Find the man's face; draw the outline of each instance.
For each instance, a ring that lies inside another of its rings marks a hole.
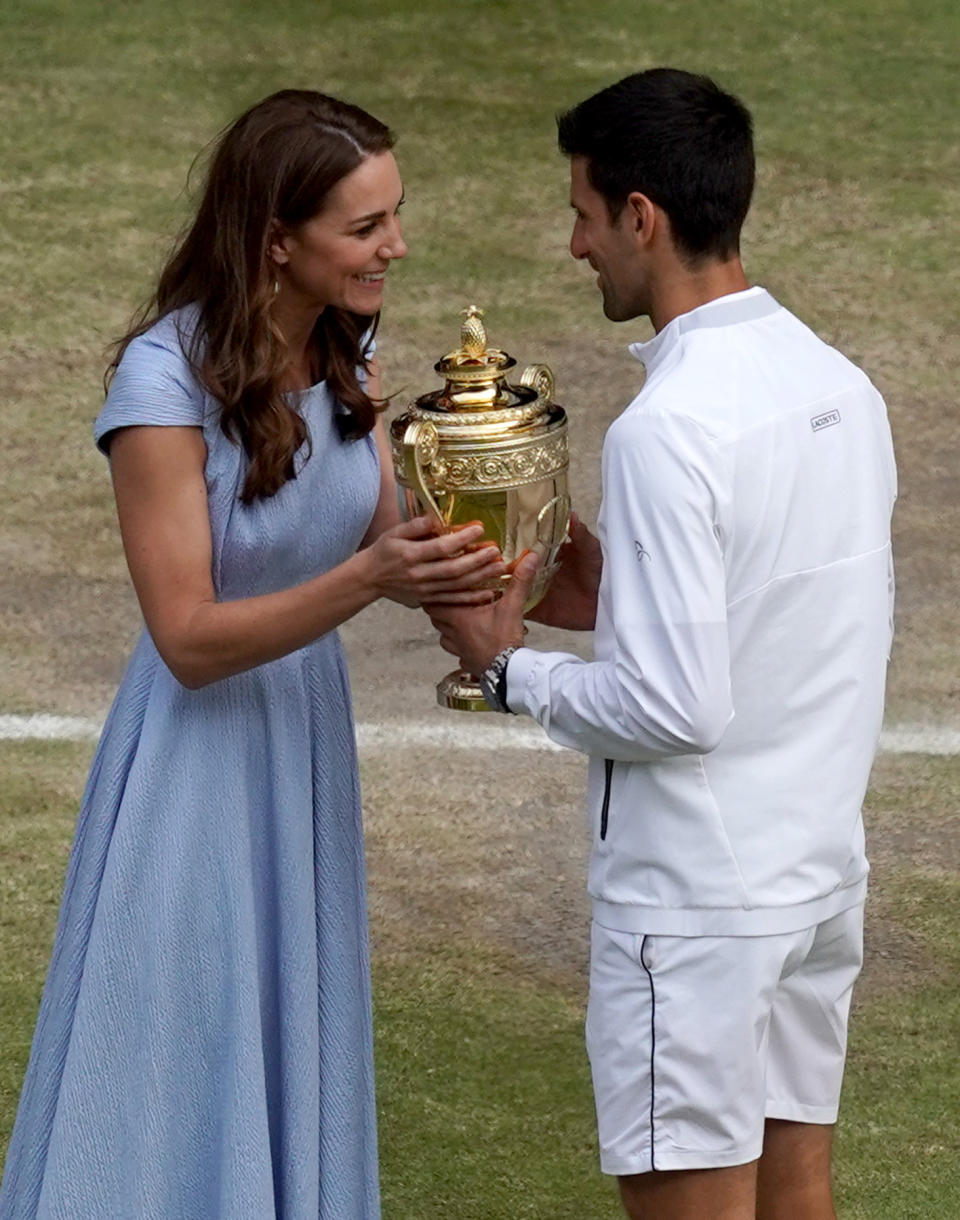
[[[604,316],[613,321],[623,321],[647,314],[649,310],[646,299],[646,278],[636,238],[635,215],[629,204],[623,208],[616,222],[611,222],[606,200],[592,186],[588,179],[586,158],[575,156],[570,160],[571,182],[570,203],[576,214],[569,250],[575,259],[585,259],[597,273],[597,284],[602,292]]]

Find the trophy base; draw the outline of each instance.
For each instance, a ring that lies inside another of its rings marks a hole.
[[[475,678],[470,674],[462,670],[456,670],[445,676],[437,686],[437,701],[440,706],[456,710],[475,712],[487,712],[491,711]]]

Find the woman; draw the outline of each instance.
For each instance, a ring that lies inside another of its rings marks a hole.
[[[399,524],[388,446],[376,415],[381,393],[371,337],[390,263],[406,254],[398,213],[403,195],[388,129],[363,111],[319,94],[284,90],[253,107],[225,132],[213,157],[197,217],[162,272],[148,315],[122,341],[95,436],[110,460],[125,551],[146,624],[106,725],[83,800],[55,946],[0,1198],[2,1220],[55,1217],[73,1220],[368,1220],[379,1215],[361,824],[349,690],[336,626],[380,596],[415,605],[423,599],[483,600],[480,586],[504,570],[495,548],[476,548],[480,526],[434,538],[425,520]]]

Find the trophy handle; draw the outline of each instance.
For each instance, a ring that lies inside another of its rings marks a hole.
[[[524,369],[520,379],[520,385],[536,390],[539,398],[545,401],[552,400],[555,389],[555,380],[552,370],[545,364],[533,364]]]
[[[428,515],[433,516],[439,530],[446,533],[447,525],[433,495],[426,482],[424,467],[428,467],[436,456],[439,448],[439,438],[435,426],[427,421],[413,421],[407,426],[402,439],[403,473],[407,483],[413,489]]]
[[[569,498],[564,492],[554,497],[544,505],[537,516],[536,527],[536,540],[544,550],[547,561],[552,563],[557,550],[568,539],[571,503]]]

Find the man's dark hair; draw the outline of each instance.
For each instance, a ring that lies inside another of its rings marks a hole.
[[[694,264],[708,258],[728,258],[738,253],[740,231],[751,201],[755,173],[751,117],[745,106],[706,77],[668,68],[657,68],[631,75],[600,91],[558,117],[558,143],[563,154],[586,158],[588,182],[605,198],[612,222],[618,218],[630,193],[640,191],[668,214],[676,247]]]

